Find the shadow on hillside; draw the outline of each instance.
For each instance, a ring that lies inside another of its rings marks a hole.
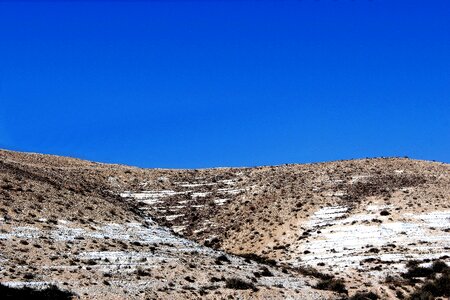
[[[2,299],[29,300],[27,299],[40,300],[65,300],[74,299],[75,295],[68,291],[61,290],[56,286],[52,285],[44,289],[34,289],[27,287],[15,288],[0,284],[0,298]]]

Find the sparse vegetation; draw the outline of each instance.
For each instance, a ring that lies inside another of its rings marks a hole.
[[[403,277],[407,279],[412,280],[415,278],[431,278],[437,274],[435,273],[439,273],[446,272],[450,271],[450,267],[444,262],[439,260],[435,261],[434,261],[431,267],[427,267],[419,266],[420,262],[416,261],[410,261],[407,265],[408,269],[406,273],[402,274]]]
[[[382,210],[380,213],[381,216],[387,216],[391,214],[386,210]]]
[[[306,276],[311,276],[319,279],[326,280],[330,280],[334,278],[335,277],[331,274],[327,274],[323,273],[312,267],[308,267],[298,266],[300,267],[291,268],[291,270],[292,270]]]
[[[230,263],[230,261],[227,256],[222,254],[223,255],[220,255],[216,258],[215,263],[219,265],[225,262],[226,263]]]
[[[243,290],[250,289],[254,291],[257,291],[257,289],[255,285],[251,282],[246,281],[239,278],[227,278],[225,282],[225,287],[227,288],[239,290]]]
[[[376,300],[381,298],[376,294],[372,292],[359,292],[348,298],[348,300]]]
[[[410,298],[412,300],[423,300],[434,299],[437,297],[450,297],[450,273],[446,273],[426,282],[411,295]]]
[[[347,294],[347,289],[346,289],[344,281],[340,279],[324,279],[318,282],[315,288],[323,290],[328,290],[333,291],[339,293],[343,293]]]
[[[419,274],[427,274],[428,280],[423,283],[410,297],[410,300],[431,300],[437,297],[450,297],[450,268],[444,263],[440,261],[435,261],[431,267],[429,268],[429,272],[420,271]],[[422,267],[414,267],[414,271],[415,270]]]
[[[34,289],[27,287],[15,288],[9,287],[5,285],[0,283],[0,294],[2,299],[21,300],[27,300],[31,299],[36,300],[66,300],[72,299],[75,295],[71,292],[59,289],[56,285],[52,285],[42,289]]]
[[[151,274],[149,270],[143,269],[142,267],[138,267],[140,268],[137,268],[136,272],[136,276],[137,275],[142,277],[151,276]]]
[[[246,261],[250,263],[252,261],[263,264],[274,266],[277,264],[275,260],[263,257],[253,253],[245,253],[243,254],[237,254],[237,255],[246,259]]]
[[[264,267],[261,268],[259,273],[260,275],[265,277],[269,277],[273,276],[273,274],[268,268],[264,266]]]
[[[100,294],[105,290],[117,292],[121,298],[132,297],[128,288],[118,288],[118,283],[154,281],[156,287],[150,291],[137,288],[135,292],[151,299],[182,296],[224,298],[230,294],[237,298],[247,294],[258,286],[274,299],[291,298],[305,299],[302,289],[303,282],[318,282],[317,288],[339,292],[342,299],[371,300],[386,296],[385,291],[401,299],[434,297],[447,294],[447,257],[443,256],[441,261],[424,260],[410,264],[404,274],[397,271],[396,265],[380,258],[385,254],[421,257],[416,249],[430,247],[430,256],[448,251],[446,243],[433,244],[434,238],[444,236],[450,229],[443,226],[430,225],[431,215],[421,220],[403,215],[440,213],[448,207],[448,175],[448,167],[424,162],[393,159],[362,160],[274,167],[198,170],[144,170],[119,166],[91,163],[63,158],[57,161],[46,156],[6,153],[0,149],[0,177],[7,189],[0,189],[0,209],[5,226],[1,230],[2,269],[2,280],[14,282],[39,281],[61,282],[61,287],[70,286],[73,291],[92,292],[97,286]],[[396,227],[383,243],[385,235],[377,236],[378,241],[366,240],[360,251],[347,242],[343,247],[330,247],[328,237],[339,233],[334,224],[352,229],[378,228],[382,222],[388,230],[392,222],[409,224]],[[411,236],[410,222],[428,230],[433,239]],[[181,236],[214,248],[220,248],[221,252],[194,246],[185,241],[177,243]],[[387,282],[377,282],[367,275],[380,272],[393,275]],[[352,253],[363,258],[357,268],[345,262]],[[326,217],[317,225],[311,225],[324,208]],[[162,224],[172,229],[169,238],[159,236],[164,231]],[[140,239],[140,224],[151,241]],[[138,193],[139,197],[120,197],[121,193]],[[320,295],[331,295],[329,291],[307,290]],[[334,268],[334,257],[339,257],[340,268]],[[360,212],[370,218],[351,218]],[[315,241],[325,241],[323,250]],[[360,291],[381,291],[379,295]],[[340,216],[334,220],[334,209]],[[243,260],[234,256],[240,252]],[[153,242],[151,234],[159,237]],[[345,295],[347,288],[352,297]]]

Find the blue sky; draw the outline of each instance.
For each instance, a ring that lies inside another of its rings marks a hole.
[[[0,1],[0,148],[73,156],[97,161],[122,163],[145,167],[190,168],[221,166],[246,166],[312,162],[380,156],[408,156],[414,158],[450,162],[450,1],[343,0],[263,1],[86,1]]]

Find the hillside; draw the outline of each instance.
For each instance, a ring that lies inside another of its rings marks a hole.
[[[1,282],[10,286],[43,286],[53,283],[86,299],[204,298],[293,299],[329,299],[347,297],[345,293],[337,294],[315,285],[333,276],[334,281],[342,280],[350,297],[358,292],[374,292],[383,299],[399,299],[407,296],[423,284],[425,276],[406,281],[405,275],[413,260],[425,268],[434,261],[450,263],[450,166],[446,164],[400,158],[367,159],[313,164],[249,168],[228,168],[193,170],[141,169],[127,166],[102,164],[55,156],[0,151],[0,248]],[[232,279],[242,279],[244,284]]]

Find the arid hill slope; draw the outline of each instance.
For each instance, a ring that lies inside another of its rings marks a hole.
[[[450,263],[450,166],[446,164],[397,158],[368,159],[314,164],[250,168],[227,168],[196,170],[145,169],[88,162],[75,159],[43,155],[0,151],[0,207],[3,217],[0,221],[1,281],[13,285],[25,282],[29,285],[50,281],[74,291],[82,298],[96,297],[111,298],[114,293],[118,298],[229,297],[280,299],[332,299],[337,294],[312,288],[320,279],[321,273],[334,275],[334,279],[343,279],[350,296],[359,291],[373,291],[383,299],[398,299],[410,293],[422,282],[405,282],[402,278],[408,261],[418,260],[425,264],[437,259]],[[258,290],[225,288],[226,279],[240,278],[253,283]],[[249,255],[262,263],[274,260],[278,266],[266,267],[254,261],[246,260],[233,255]],[[226,251],[229,259],[223,259],[222,253],[212,249]],[[314,276],[311,266],[318,270]]]
[[[446,164],[400,158],[381,158],[301,165],[288,165],[273,167],[176,171],[142,183],[141,189],[121,193],[127,199],[140,201],[142,210],[159,222],[188,238],[233,254],[254,254],[293,267],[313,267],[325,273],[332,274],[344,281],[351,294],[357,291],[372,291],[384,298],[395,299],[410,293],[420,284],[394,284],[385,281],[399,280],[407,270],[407,262],[418,260],[426,264],[439,259],[449,262],[450,250],[450,166]]]
[[[139,189],[143,181],[158,178],[172,172],[159,170],[142,170],[125,166],[98,164],[75,159],[51,156],[0,151],[0,283],[12,287],[44,288],[51,284],[75,293],[77,298],[86,299],[218,299],[277,299],[290,298],[321,299],[336,298],[333,293],[311,288],[318,280],[310,276],[303,276],[294,271],[266,265],[211,249],[180,237],[155,222],[144,212],[139,209],[136,201],[127,201],[119,194],[125,190]]]

